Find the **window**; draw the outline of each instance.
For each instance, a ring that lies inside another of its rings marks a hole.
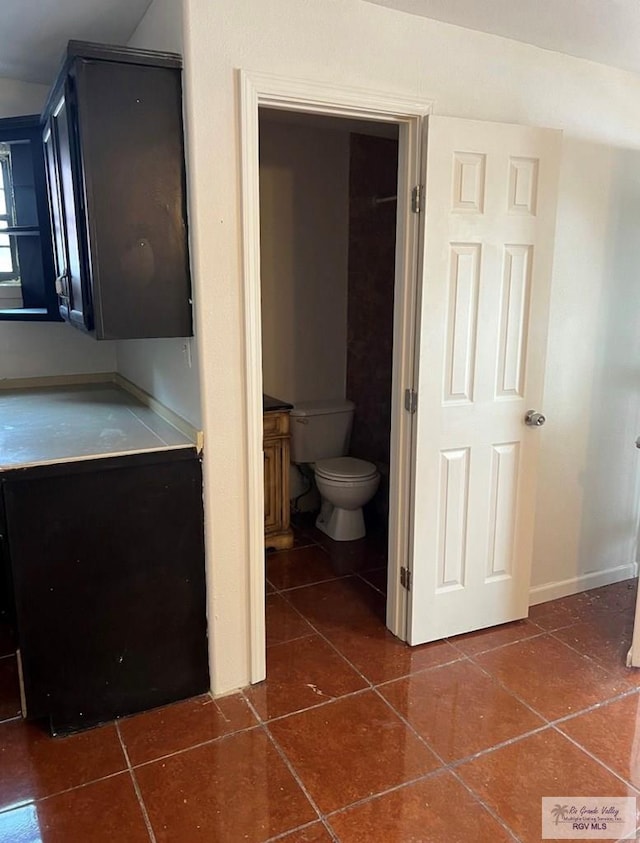
[[[11,144],[0,144],[0,231],[15,225],[15,214],[11,173]],[[0,282],[19,282],[19,271],[17,263],[17,252],[14,241],[6,234],[0,234]]]
[[[0,320],[59,320],[54,284],[54,273],[40,121],[35,116],[0,120]]]

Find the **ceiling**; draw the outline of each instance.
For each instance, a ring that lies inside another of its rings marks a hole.
[[[53,81],[61,60],[67,41],[73,39],[126,45],[152,0],[1,0],[0,51],[0,76],[19,80],[49,84]]]
[[[472,29],[494,34],[551,50],[640,73],[640,0],[366,0],[368,2]]]
[[[549,49],[640,73],[640,0],[366,0],[371,3],[477,30],[491,33]],[[53,80],[67,41],[71,38],[121,44],[128,41],[152,0],[1,0],[2,22],[0,29],[0,76],[47,84]]]

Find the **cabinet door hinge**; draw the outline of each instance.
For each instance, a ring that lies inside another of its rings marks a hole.
[[[416,414],[417,404],[417,392],[411,388],[405,389],[405,407],[406,411],[412,414]]]
[[[411,209],[413,213],[420,213],[422,209],[422,204],[423,186],[419,184],[413,187],[412,192]]]
[[[405,567],[401,567],[400,572],[400,578],[401,584],[407,591],[411,591],[411,581],[412,575],[410,571]]]

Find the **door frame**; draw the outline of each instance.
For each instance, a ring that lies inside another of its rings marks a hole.
[[[399,128],[393,352],[389,534],[389,561],[387,611],[387,627],[400,638],[406,641],[407,619],[407,593],[400,585],[400,567],[409,567],[409,538],[411,526],[412,440],[412,417],[404,408],[404,390],[414,386],[420,226],[419,215],[411,212],[411,195],[421,176],[423,120],[433,109],[433,100],[418,101],[389,94],[239,70],[237,74],[240,110],[243,261],[246,451],[246,470],[250,673],[250,683],[262,682],[266,674],[264,543],[264,508],[261,301],[259,187],[259,107],[372,121],[395,122]]]

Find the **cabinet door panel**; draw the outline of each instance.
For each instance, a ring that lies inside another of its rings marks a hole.
[[[281,442],[277,441],[264,444],[264,478],[265,518],[265,528],[267,532],[276,528],[278,524],[281,507],[278,497],[281,486],[280,472],[281,456]]]
[[[50,717],[55,731],[71,730],[205,692],[209,687],[207,645],[201,469],[198,458],[153,459],[146,455],[136,458],[117,458],[40,471],[39,475],[4,481],[4,492],[28,717]]]
[[[106,338],[148,337],[192,334],[188,286],[189,271],[186,244],[186,219],[180,75],[171,69],[81,60],[76,63],[76,76],[81,153],[86,191],[89,246],[97,335]]]
[[[57,185],[58,189],[59,219],[57,228],[64,233],[66,266],[58,275],[64,275],[64,294],[61,300],[61,312],[64,317],[79,327],[88,330],[92,329],[92,321],[88,282],[83,262],[82,239],[82,207],[81,198],[74,172],[76,157],[71,115],[71,90],[67,88],[51,115],[51,142],[49,148],[52,161],[47,165],[54,169],[49,176],[50,185]],[[55,207],[52,212],[55,219]]]

